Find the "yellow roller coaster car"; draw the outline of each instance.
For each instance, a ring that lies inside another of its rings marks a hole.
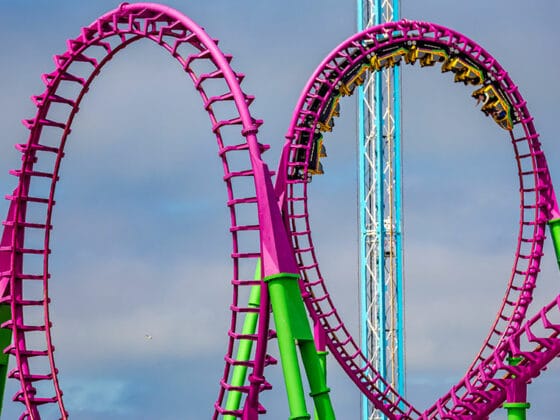
[[[308,131],[301,131],[297,144],[302,146],[309,145],[310,150],[309,154],[308,169],[308,174],[313,175],[319,175],[323,174],[323,168],[319,158],[327,156],[325,148],[323,144],[323,138],[321,133],[319,132],[312,133]],[[306,161],[307,147],[298,147],[294,157],[294,161],[302,164],[301,166],[296,166],[293,173],[289,175],[289,179],[303,179],[303,164]]]
[[[340,116],[340,107],[339,105],[340,95],[339,95],[329,97],[329,98],[324,108],[319,117],[318,126],[319,130],[324,132],[326,131],[330,132],[334,126],[334,117]]]
[[[355,67],[346,75],[344,77],[339,88],[340,93],[345,96],[352,95],[355,88],[363,84],[365,79],[365,74],[369,69],[369,65],[365,64],[362,64]]]
[[[321,136],[313,142],[308,165],[308,173],[315,175],[322,175],[324,172],[322,164],[320,161],[320,158],[327,157],[326,150],[323,144],[323,137]]]
[[[512,130],[513,124],[511,106],[500,91],[492,84],[488,84],[474,91],[472,97],[477,99],[478,103],[482,102],[482,106],[481,110],[487,115],[489,115],[503,128],[507,130]]]
[[[404,47],[400,47],[385,53],[381,52],[371,58],[371,66],[375,71],[379,71],[384,68],[387,69],[400,64],[401,60],[405,59],[409,53],[408,49]]]
[[[413,45],[409,50],[407,55],[405,59],[408,64],[414,64],[418,60],[419,60],[421,67],[429,66],[433,66],[437,62],[445,62],[448,58],[448,53],[443,49],[437,49],[421,46],[417,46]]]
[[[482,71],[462,58],[454,56],[456,57],[448,57],[443,63],[441,68],[442,72],[452,71],[455,75],[454,82],[463,82],[464,84],[479,85],[484,81],[484,77]]]

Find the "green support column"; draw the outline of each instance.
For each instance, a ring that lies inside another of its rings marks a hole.
[[[554,247],[555,252],[558,265],[559,269],[560,267],[560,218],[556,219],[553,219],[548,222]]]
[[[290,411],[290,420],[299,419],[311,419],[307,411],[303,387],[295,344],[297,339],[312,339],[310,328],[305,328],[305,324],[301,322],[300,308],[298,308],[297,299],[293,299],[293,285],[297,286],[298,276],[293,274],[280,274],[264,278],[268,285],[269,294],[276,328],[278,343]],[[299,295],[299,287],[296,294]]]
[[[296,346],[300,349],[303,363],[311,389],[310,394],[314,401],[316,414],[320,420],[334,420],[335,416],[330,399],[323,368],[313,340],[313,337],[298,284],[299,276],[294,274],[286,273],[281,273],[264,278],[268,288],[277,334],[278,343],[290,410],[290,420],[312,418],[307,411]]]
[[[328,353],[327,351],[317,351],[317,354],[319,358],[320,366],[326,381],[327,375],[327,360],[326,360]],[[315,420],[321,420],[319,416],[317,411],[315,414]]]
[[[325,378],[327,378],[327,358],[328,352],[326,351],[318,351],[317,353],[318,355],[322,371]]]
[[[526,410],[530,407],[530,403],[522,403],[513,402],[509,403],[504,403],[503,406],[507,411],[508,420],[526,420]]]
[[[8,367],[8,363],[9,355],[4,353],[0,351],[0,415],[2,411],[3,399],[4,394],[7,375]],[[0,329],[0,345],[1,349],[4,349],[10,345],[12,338],[11,330],[7,329]],[[2,323],[10,319],[11,319],[11,311],[9,305],[2,304],[0,307],[0,323]]]
[[[315,418],[319,420],[334,419],[335,417],[331,403],[329,394],[330,390],[327,386],[324,366],[317,351],[313,340],[300,340],[298,343],[310,386],[310,396],[313,398],[315,407]]]

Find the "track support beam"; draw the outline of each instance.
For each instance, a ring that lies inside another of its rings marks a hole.
[[[520,403],[512,402],[510,403],[504,403],[503,407],[507,410],[507,420],[526,420],[526,410],[531,407],[529,403]]]
[[[3,402],[3,398],[7,376],[8,368],[9,354],[4,353],[0,353],[0,398],[0,414],[1,416]],[[0,331],[0,345],[3,349],[7,348],[10,344],[12,340],[12,335],[11,330],[3,328]],[[3,303],[0,307],[0,324],[1,324],[11,319],[11,313],[10,306]]]
[[[527,401],[527,382],[521,382],[517,380],[510,385],[507,390],[507,401],[502,405],[507,411],[507,420],[526,420],[526,412],[530,405]],[[508,358],[508,363],[512,366],[517,366],[523,361],[523,357],[517,356],[512,356]]]
[[[312,418],[307,411],[296,346],[300,348],[299,349],[311,391],[309,395],[313,398],[317,418],[321,420],[335,420],[335,414],[331,403],[323,366],[315,345],[313,335],[308,320],[299,285],[299,276],[291,273],[280,273],[275,275],[267,276],[264,280],[268,285],[269,294],[277,333],[277,337],[290,411],[290,420]]]
[[[556,218],[558,219],[553,219],[548,222],[551,233],[551,235],[558,265],[560,269],[560,218]]]

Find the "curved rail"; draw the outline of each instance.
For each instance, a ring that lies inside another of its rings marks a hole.
[[[410,417],[421,414],[394,391],[367,360],[343,323],[332,301],[319,268],[311,233],[307,202],[309,182],[312,176],[324,173],[320,158],[325,156],[322,132],[331,131],[339,111],[340,96],[352,94],[356,86],[363,83],[365,73],[397,65],[418,63],[423,67],[441,63],[443,72],[454,72],[454,81],[477,86],[472,95],[482,106],[482,111],[507,132],[512,143],[518,168],[521,201],[519,230],[513,267],[499,312],[481,349],[465,376],[476,382],[476,388],[494,394],[496,377],[488,374],[489,364],[495,363],[494,375],[503,368],[510,372],[513,368],[504,368],[505,348],[519,332],[532,296],[540,266],[546,223],[560,215],[546,163],[531,116],[517,87],[496,60],[479,45],[459,33],[435,24],[402,20],[377,26],[351,37],[330,53],[313,74],[304,89],[294,111],[279,165],[276,188],[287,227],[290,231],[304,285],[302,292],[313,320],[322,326],[330,350],[346,372],[378,409],[391,418]],[[468,409],[459,392],[466,388],[470,391],[474,382],[464,382],[424,415],[432,418],[451,418],[479,413],[487,396],[468,397],[474,401]],[[539,369],[528,361],[516,368],[517,378],[538,375]],[[542,345],[536,351],[557,354],[555,345]],[[494,399],[503,401],[505,392]],[[505,381],[511,381],[513,377],[510,373]]]
[[[247,401],[246,411],[256,413],[265,411],[258,403],[258,394],[269,387],[263,376],[264,367],[275,362],[265,351],[270,334],[268,329],[269,309],[267,297],[263,292],[261,308],[246,304],[250,287],[261,284],[262,273],[254,280],[253,273],[261,255],[261,248],[271,248],[270,215],[261,210],[271,196],[270,174],[260,155],[269,147],[258,142],[256,134],[261,123],[250,115],[249,106],[254,98],[244,93],[239,86],[244,76],[230,68],[231,56],[224,55],[203,29],[182,14],[168,7],[148,3],[124,4],[82,29],[78,38],[68,40],[68,51],[54,57],[56,70],[42,76],[46,87],[45,92],[32,98],[37,107],[36,116],[23,122],[30,131],[27,143],[16,146],[23,153],[21,169],[10,172],[19,178],[17,187],[8,198],[11,202],[0,247],[0,304],[10,304],[12,316],[2,327],[11,329],[14,343],[3,351],[16,357],[16,367],[8,374],[19,381],[20,388],[13,398],[26,406],[20,418],[38,420],[44,410],[57,406],[62,419],[67,418],[54,357],[49,310],[49,265],[51,222],[55,202],[54,197],[65,146],[81,101],[105,64],[118,52],[140,39],[151,40],[169,52],[191,79],[208,113],[222,163],[231,223],[233,272],[231,283],[233,287],[232,314],[224,371],[219,394],[214,409],[214,418],[224,414],[241,417],[242,409],[227,410],[223,406],[224,397],[233,387],[228,383],[234,366],[242,364],[253,369],[249,385],[236,388],[237,393],[251,396]],[[259,329],[257,334],[243,335],[241,329],[244,317],[250,313],[259,313]],[[252,357],[241,361],[236,359],[235,350],[241,339],[255,343],[256,349]],[[274,273],[279,263],[263,260],[263,273]],[[30,319],[30,308],[42,308],[41,323]],[[28,284],[39,282],[42,286],[41,293],[32,297]]]

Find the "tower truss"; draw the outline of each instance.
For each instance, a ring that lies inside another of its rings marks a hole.
[[[393,67],[369,75],[358,91],[359,210],[360,317],[361,341],[362,350],[368,359],[395,389],[404,394],[404,369],[405,365],[404,346],[402,214],[402,202],[400,66]],[[358,0],[358,30],[399,19],[399,0]],[[385,417],[364,397],[362,403],[362,419],[380,419]]]

